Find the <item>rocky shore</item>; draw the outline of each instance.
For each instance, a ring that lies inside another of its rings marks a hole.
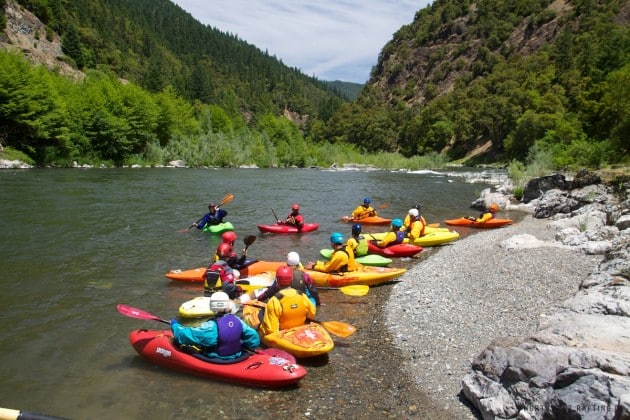
[[[531,212],[521,221],[505,228],[483,231],[469,236],[439,250],[408,273],[410,280],[395,285],[385,312],[395,344],[405,355],[403,368],[414,378],[417,385],[438,405],[465,418],[510,418],[531,419],[554,418],[630,418],[630,259],[628,253],[630,238],[630,210],[626,189],[615,195],[610,187],[597,182],[587,185],[570,184],[563,177],[534,184],[540,194],[514,207],[503,193],[482,192],[481,203],[499,202],[504,210],[519,209]]]

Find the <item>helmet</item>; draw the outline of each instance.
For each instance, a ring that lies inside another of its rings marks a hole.
[[[402,227],[403,223],[404,222],[400,219],[393,219],[391,223],[391,226],[394,228],[398,229]]]
[[[231,244],[232,243],[236,240],[237,236],[233,231],[227,231],[222,234],[222,242],[225,243]]]
[[[330,239],[331,243],[336,244],[343,244],[344,240],[342,233],[338,232],[335,232],[331,234]]]
[[[286,259],[287,265],[291,266],[295,266],[299,265],[300,261],[300,257],[298,253],[292,251],[287,254],[287,258]]]
[[[299,204],[295,203],[293,203],[291,208],[293,209],[291,210],[299,210],[300,208]]]
[[[221,243],[217,248],[217,255],[221,258],[226,258],[231,256],[233,252],[233,250],[232,246],[228,243]]]
[[[499,206],[497,204],[493,203],[489,206],[489,210],[494,213],[495,211],[496,213],[499,209]]]
[[[279,287],[286,287],[291,285],[293,278],[293,270],[288,266],[279,266],[276,271],[276,277]]]
[[[371,203],[371,199],[369,198],[365,198],[363,201],[364,204],[369,205]]]
[[[413,208],[409,210],[408,214],[413,217],[417,217],[419,216],[419,212],[417,208]]]
[[[231,302],[228,296],[225,292],[216,292],[211,295],[209,305],[211,310],[215,313],[223,313],[231,311]]]
[[[355,236],[360,234],[362,230],[362,225],[357,223],[352,226],[352,235]]]
[[[216,208],[216,204],[212,202],[208,205],[209,210],[210,209]]]

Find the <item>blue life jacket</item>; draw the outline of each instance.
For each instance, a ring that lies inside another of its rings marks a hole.
[[[396,234],[396,240],[391,243],[394,244],[398,244],[403,243],[403,242],[406,237],[406,232],[402,231],[397,231]]]
[[[227,314],[220,317],[216,320],[218,329],[218,345],[216,351],[217,354],[221,356],[228,356],[233,355],[241,351],[241,337],[243,328],[240,319],[234,315],[230,314]]]

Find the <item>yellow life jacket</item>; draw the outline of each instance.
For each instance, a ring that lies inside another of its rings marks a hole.
[[[291,328],[302,325],[306,322],[307,309],[304,304],[304,296],[295,289],[290,288],[288,289],[283,289],[275,295],[280,302],[282,309],[282,314],[279,319],[279,329],[282,330]]]

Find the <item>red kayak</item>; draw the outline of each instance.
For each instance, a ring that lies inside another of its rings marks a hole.
[[[359,219],[347,216],[343,216],[342,220],[349,223],[355,223],[375,225],[389,225],[393,219],[384,218],[379,216],[370,216]]]
[[[281,224],[265,225],[258,225],[258,229],[263,233],[289,234],[310,232],[318,229],[319,224],[315,223],[305,223],[302,229],[298,231],[297,227],[290,225]]]
[[[402,243],[398,244],[390,245],[384,248],[381,248],[374,244],[374,241],[368,241],[368,254],[375,254],[387,257],[412,257],[424,250],[422,247],[406,243]]]
[[[142,358],[158,366],[217,380],[246,385],[273,388],[278,388],[293,385],[302,379],[306,374],[305,368],[279,356],[258,351],[250,355],[243,360],[228,364],[212,362],[200,355],[192,355],[181,351],[172,344],[172,333],[168,330],[161,331],[140,329],[132,331],[129,336],[130,343]]]
[[[267,261],[256,260],[241,268],[236,268],[239,270],[241,279],[251,276],[271,271],[275,272],[278,267],[286,264],[285,262]],[[182,282],[204,282],[204,278],[206,270],[206,267],[202,267],[198,268],[186,270],[175,269],[164,275],[170,279]]]
[[[497,228],[511,223],[514,221],[511,219],[499,219],[497,218],[488,220],[483,223],[478,223],[474,221],[469,220],[463,216],[462,218],[456,219],[444,220],[445,224],[453,226],[460,226],[476,228]]]

